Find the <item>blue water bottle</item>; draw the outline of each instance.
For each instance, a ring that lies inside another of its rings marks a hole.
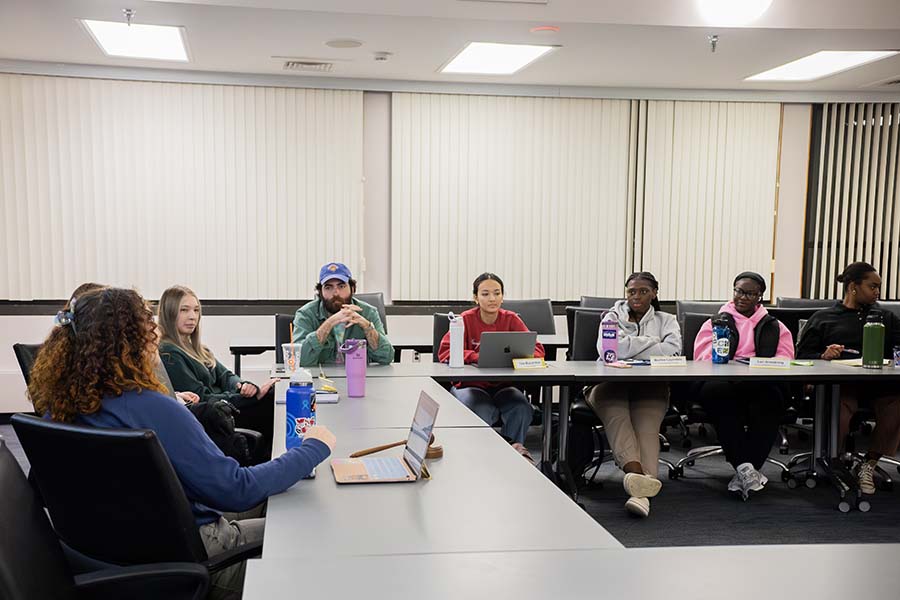
[[[712,362],[716,364],[725,364],[729,362],[731,338],[730,337],[731,331],[727,323],[723,320],[712,320]]]
[[[286,391],[286,432],[285,447],[288,449],[300,446],[306,431],[316,423],[315,392],[310,372],[305,369],[297,369],[291,376],[289,387]]]

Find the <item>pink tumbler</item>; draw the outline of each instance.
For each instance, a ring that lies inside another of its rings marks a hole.
[[[339,349],[344,356],[345,361],[348,391],[348,397],[365,397],[365,382],[367,362],[367,342],[363,339],[348,339]]]

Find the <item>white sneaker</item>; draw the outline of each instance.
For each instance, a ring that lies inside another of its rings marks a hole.
[[[876,493],[876,487],[874,481],[874,473],[877,463],[869,461],[861,463],[857,473],[860,490],[863,494],[871,495]]]
[[[740,489],[742,496],[746,499],[751,491],[756,492],[761,491],[768,480],[760,473],[755,469],[751,463],[743,463],[737,467],[737,473],[739,481]]]
[[[741,491],[741,481],[740,476],[736,470],[734,475],[728,484],[727,488],[729,492],[736,492]]]
[[[625,504],[625,509],[630,513],[636,516],[644,518],[649,517],[650,507],[650,502],[648,498],[644,497],[630,497]]]
[[[648,475],[636,473],[628,473],[624,475],[623,486],[627,494],[632,497],[641,498],[648,498],[656,496],[661,489],[662,485],[661,481]]]

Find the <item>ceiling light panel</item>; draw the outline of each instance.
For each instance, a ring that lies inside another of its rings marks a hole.
[[[139,24],[120,22],[89,20],[81,20],[81,22],[104,53],[110,56],[133,58],[188,62],[188,58],[182,27]]]
[[[541,45],[527,45],[484,42],[471,42],[444,67],[440,72],[455,74],[478,74],[507,75],[515,73],[556,48],[555,46]]]
[[[897,55],[898,51],[838,51],[824,50],[758,74],[746,78],[745,81],[782,81],[795,82],[812,81],[845,71],[882,59]]]

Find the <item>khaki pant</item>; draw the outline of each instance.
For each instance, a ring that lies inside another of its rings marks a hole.
[[[232,513],[226,514],[217,521],[201,526],[199,532],[209,558],[244,544],[262,541],[266,519],[257,517],[263,513],[263,504],[255,509],[239,514]],[[211,575],[207,600],[239,600],[242,596],[246,562],[242,562]]]
[[[658,476],[659,440],[659,430],[668,407],[669,397],[669,388],[667,384],[647,383],[602,383],[592,387],[586,395],[587,402],[603,423],[610,446],[617,464],[621,467],[630,462],[639,462],[642,466],[644,473],[654,477]]]

